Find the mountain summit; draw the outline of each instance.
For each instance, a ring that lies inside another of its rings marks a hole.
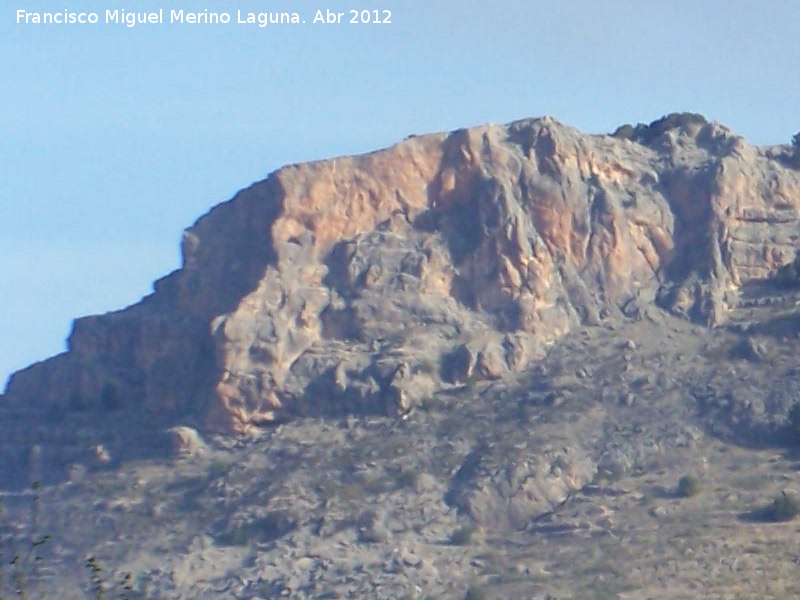
[[[620,127],[614,135],[585,135],[548,117],[409,138],[390,148],[365,155],[284,167],[210,211],[182,234],[183,268],[154,283],[155,293],[122,311],[75,320],[67,352],[12,375],[3,401],[13,406],[36,406],[64,412],[142,409],[168,418],[193,419],[204,429],[241,432],[299,415],[404,414],[429,395],[459,382],[499,378],[523,370],[561,336],[580,325],[640,316],[656,306],[711,325],[722,324],[747,286],[768,280],[794,259],[800,222],[800,174],[788,165],[788,148],[755,148],[728,129],[694,114],[675,114],[648,125]]]
[[[183,267],[155,283],[154,293],[124,310],[76,320],[65,353],[14,373],[0,402],[2,471],[26,482],[67,480],[42,492],[53,503],[52,528],[87,541],[75,557],[112,531],[83,508],[99,486],[109,490],[104,516],[128,542],[110,546],[108,559],[135,565],[157,597],[216,597],[214,590],[239,586],[233,597],[315,597],[334,588],[345,597],[395,597],[413,583],[439,597],[456,584],[491,575],[506,559],[504,597],[528,597],[530,590],[564,591],[526,562],[528,550],[565,535],[582,541],[551,548],[548,560],[574,574],[584,544],[636,543],[623,578],[636,589],[694,589],[695,575],[653,583],[651,518],[664,519],[673,539],[701,539],[688,551],[672,547],[677,572],[709,574],[722,565],[716,544],[751,495],[702,497],[714,503],[706,533],[685,530],[688,520],[669,521],[669,510],[692,518],[698,506],[665,488],[688,465],[720,490],[741,484],[729,471],[744,460],[785,467],[786,459],[749,454],[730,442],[785,441],[800,428],[800,372],[795,365],[799,296],[800,176],[797,146],[754,147],[725,127],[694,114],[671,114],[648,125],[623,126],[611,135],[585,135],[548,117],[421,136],[373,153],[284,167],[211,210],[182,234]],[[385,574],[380,594],[369,578],[325,569],[343,558]],[[227,571],[192,575],[194,558],[247,573],[232,583]],[[591,560],[574,580],[583,597],[598,585]],[[699,481],[688,476],[681,489],[687,497],[698,492]],[[156,549],[166,543],[184,553],[165,560]],[[745,538],[731,543],[730,554],[751,547]],[[477,534],[474,554],[457,549]],[[795,564],[766,555],[770,567]],[[487,547],[505,558],[487,564]],[[244,549],[253,539],[258,551],[249,559]],[[149,559],[130,559],[134,545]]]

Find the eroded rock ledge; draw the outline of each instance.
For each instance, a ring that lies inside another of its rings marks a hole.
[[[265,424],[299,415],[401,414],[438,390],[469,380],[502,378],[523,370],[558,338],[581,324],[640,316],[655,305],[712,325],[723,323],[742,286],[768,278],[794,258],[800,229],[800,175],[779,160],[781,148],[755,148],[720,124],[691,120],[637,139],[585,135],[548,117],[410,138],[381,152],[285,167],[210,211],[183,234],[183,268],[155,283],[153,295],[122,311],[76,320],[66,352],[13,375],[3,400],[7,407],[37,407],[55,412],[134,409],[202,423],[207,430],[245,433]]]

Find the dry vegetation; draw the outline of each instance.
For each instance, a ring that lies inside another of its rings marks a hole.
[[[334,598],[338,597],[419,598],[795,598],[800,596],[795,495],[800,491],[800,474],[792,446],[792,407],[776,397],[774,381],[792,376],[795,337],[741,334],[740,327],[711,331],[661,316],[659,320],[591,328],[566,337],[539,366],[516,382],[474,383],[435,397],[405,420],[381,418],[333,420],[307,419],[279,426],[255,440],[207,439],[208,451],[201,456],[121,463],[100,471],[77,471],[72,480],[21,495],[7,495],[3,550],[26,548],[46,531],[52,538],[34,549],[42,558],[23,567],[28,594],[48,592],[63,599],[92,597],[149,598]],[[530,515],[521,528],[495,527],[471,519],[463,498],[503,480],[494,478],[511,461],[553,453],[563,446],[592,460],[596,473],[549,510]],[[5,561],[2,598],[14,598],[15,569]],[[761,349],[757,357],[741,357],[736,348],[752,337]],[[37,506],[36,535],[30,537],[31,511]],[[773,431],[771,443],[762,432]]]

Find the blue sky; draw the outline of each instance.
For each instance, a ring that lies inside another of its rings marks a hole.
[[[360,2],[287,0],[13,0],[0,11],[0,72],[4,84],[0,105],[0,382],[14,370],[61,351],[73,317],[121,308],[151,291],[151,281],[178,267],[180,232],[209,208],[284,164],[371,150],[391,144],[409,135],[547,114],[590,133],[608,132],[623,122],[650,121],[672,111],[692,110],[724,123],[757,144],[787,143],[799,128],[800,3],[792,1],[579,1],[373,0]],[[236,12],[297,11],[308,23],[294,26],[196,25],[103,25],[106,8],[142,11],[181,9]],[[18,7],[30,11],[97,11],[102,22],[95,26],[24,25],[14,22]],[[393,13],[390,25],[312,25],[316,9],[346,11],[351,8],[389,9]]]

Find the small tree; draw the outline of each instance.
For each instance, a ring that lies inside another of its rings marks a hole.
[[[485,600],[487,597],[487,595],[483,588],[476,586],[470,586],[467,591],[464,600]]]
[[[797,252],[793,261],[780,267],[775,274],[773,280],[777,285],[785,287],[796,287],[800,281],[800,252]],[[800,150],[796,155],[797,166],[800,167]]]
[[[800,441],[800,402],[795,402],[788,411],[787,420],[786,432],[788,435],[788,443],[791,445],[797,445]]]
[[[792,141],[792,152],[790,158],[791,165],[796,168],[800,168],[800,131],[794,134]]]
[[[685,475],[679,479],[677,489],[678,495],[682,497],[687,498],[698,494],[701,490],[701,485],[699,480],[697,477],[690,475]]]
[[[451,534],[448,541],[450,545],[460,546],[469,544],[472,540],[476,530],[474,526],[468,525],[467,525],[456,528]]]
[[[766,509],[765,516],[770,520],[776,522],[784,522],[793,520],[800,512],[800,502],[793,496],[783,492],[781,495],[776,497],[771,505]]]

